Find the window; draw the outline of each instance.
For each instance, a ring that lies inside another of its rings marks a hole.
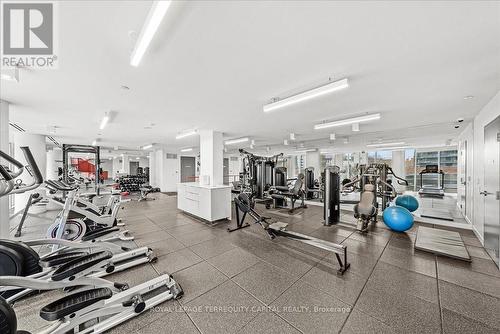
[[[407,190],[415,191],[415,179],[416,181],[415,172],[415,150],[413,149],[408,149],[406,150],[405,151],[405,159],[404,166],[405,178],[408,183]]]
[[[306,163],[305,158],[306,160],[306,156],[305,154],[299,155],[301,154],[293,156],[287,157],[287,168],[288,178],[293,178],[297,177],[299,173],[304,173],[304,171]]]
[[[369,152],[367,153],[368,157],[368,164],[376,163],[376,152]]]
[[[333,164],[333,158],[332,154],[320,154],[320,172],[323,173],[324,169],[328,166],[332,166]]]
[[[445,174],[444,180],[444,184],[445,192],[451,192],[455,193],[457,190],[457,150],[449,150],[445,151],[439,151],[440,168]]]
[[[445,192],[454,193],[457,191],[457,150],[445,150],[441,151],[437,150],[435,151],[417,152],[416,163],[416,170],[417,174],[424,169],[425,169],[426,165],[438,165],[438,169],[443,171],[445,174],[444,181],[444,185],[441,185],[440,174],[423,174],[422,181],[423,186],[429,186],[434,187],[443,186],[445,191]],[[417,187],[418,189],[420,186],[420,175],[419,177]]]
[[[431,151],[429,152],[417,152],[416,165],[416,172],[419,173],[426,168],[426,165],[439,165],[439,151]],[[424,174],[419,176],[417,187],[417,191],[421,187],[439,187],[439,174]]]
[[[382,164],[387,164],[388,166],[392,166],[392,151],[377,151],[376,154],[376,162]]]
[[[354,176],[355,178],[356,172],[355,153],[346,153],[348,154],[343,154],[342,161],[342,166],[338,166],[341,168],[341,175],[340,173],[341,180],[346,179],[350,179],[352,180]]]

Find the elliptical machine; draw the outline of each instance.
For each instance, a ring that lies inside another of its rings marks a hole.
[[[72,288],[82,286],[85,287],[43,307],[39,313],[42,318],[50,322],[47,328],[43,329],[40,333],[47,334],[80,333],[101,333],[114,327],[125,321],[130,319],[159,304],[171,299],[182,298],[183,290],[168,273],[131,288],[125,285],[117,284],[101,279],[97,276],[87,276],[95,271],[103,272],[99,269],[105,267],[105,272],[114,265],[109,260],[113,257],[110,251],[102,251],[91,254],[81,255],[74,253],[67,253],[68,258],[52,258],[50,262],[55,270],[43,271],[30,277],[4,276],[0,277],[0,285],[18,287],[27,290],[45,290],[57,288]],[[41,175],[28,148],[22,148],[29,165],[34,166],[33,173],[35,181],[32,185],[24,186],[20,184],[14,185],[14,176],[21,173],[10,173],[0,165],[0,191],[0,197],[14,192],[18,193],[34,188],[42,182]],[[2,334],[27,333],[17,331],[17,321],[15,313],[11,306],[4,298],[0,296],[0,328]],[[30,266],[35,268],[41,264],[37,261],[26,261],[19,267],[2,263],[1,269],[12,270],[25,269]],[[14,243],[9,251],[13,258],[20,259],[22,255],[19,247],[20,243]],[[69,248],[71,243],[64,240],[51,240]],[[46,275],[51,271],[50,278]],[[6,248],[0,246],[0,251]],[[24,249],[30,252],[30,247]]]

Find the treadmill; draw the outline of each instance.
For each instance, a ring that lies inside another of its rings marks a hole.
[[[425,169],[419,173],[420,177],[420,186],[419,195],[422,197],[431,197],[444,198],[444,179],[445,173],[441,170],[439,170],[438,165],[426,165]],[[423,186],[423,174],[439,174],[438,182],[437,186]]]

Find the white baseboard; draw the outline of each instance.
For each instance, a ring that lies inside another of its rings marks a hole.
[[[481,235],[480,234],[476,228],[473,224],[471,224],[472,228],[473,231],[476,236],[479,240],[484,247],[484,237]],[[466,219],[468,220],[467,217]]]

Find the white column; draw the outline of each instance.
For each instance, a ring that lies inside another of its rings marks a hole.
[[[315,179],[319,178],[320,174],[321,174],[320,165],[320,154],[319,150],[314,152],[306,152],[306,167],[310,167],[314,168],[314,175]]]
[[[368,164],[368,153],[366,152],[361,152],[359,158],[359,164],[363,164],[364,165]]]
[[[157,173],[155,163],[156,165],[156,155],[155,151],[153,151],[149,153],[149,184],[154,187],[159,187],[156,179]]]
[[[46,180],[55,180],[59,178],[58,171],[58,167],[62,167],[62,148],[56,147],[48,151],[47,150],[46,169]],[[60,208],[60,206],[56,204],[51,201],[49,201],[46,206],[46,210],[56,210]]]
[[[8,154],[9,152],[9,103],[0,99],[0,150]],[[0,198],[0,238],[9,238],[9,196],[4,196]],[[3,161],[1,162],[5,164],[7,162]]]
[[[28,134],[24,132],[16,132],[14,134],[14,157],[25,165],[26,161],[20,147],[25,146],[29,147],[41,173],[44,179],[46,179],[47,161],[46,142],[46,138],[44,135],[32,134]],[[15,212],[17,212],[24,209],[29,196],[34,191],[15,195]],[[26,184],[30,184],[33,179],[26,171],[19,178]]]
[[[48,153],[47,154],[46,167],[46,179],[50,180],[51,179],[58,179],[59,175],[58,174],[58,168],[61,167],[62,169],[62,149],[58,147],[56,147],[46,152]]]
[[[122,163],[120,170],[120,172],[125,174],[126,175],[130,174],[130,160],[128,155],[124,155],[124,153],[121,157]]]
[[[115,179],[117,178],[117,174],[120,173],[122,173],[122,163],[120,163],[121,157],[119,156],[117,157],[113,157],[112,166],[112,178]]]
[[[200,161],[201,165],[200,176],[200,183],[207,183],[211,185],[223,185],[223,138],[222,133],[211,130],[199,130],[200,138]]]
[[[393,151],[392,154],[392,166],[391,166],[394,172],[398,177],[405,178],[405,151],[403,150],[399,150],[397,151]],[[392,184],[394,185],[397,192],[402,192],[406,190],[406,186],[398,184],[397,180],[393,179]]]
[[[335,153],[333,159],[334,165],[340,167],[342,170],[343,166],[343,154],[341,153]]]

